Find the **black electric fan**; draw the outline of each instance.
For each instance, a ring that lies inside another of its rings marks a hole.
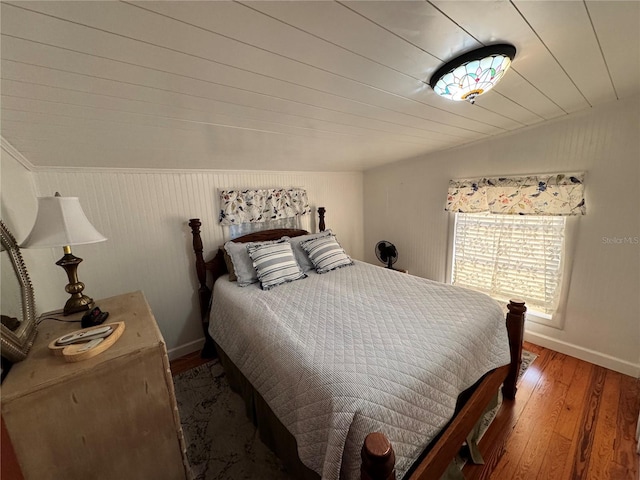
[[[397,261],[398,257],[398,253],[396,247],[391,243],[387,241],[383,240],[383,241],[378,242],[375,248],[375,252],[378,259],[382,262],[387,264],[387,268],[392,269],[392,265]]]

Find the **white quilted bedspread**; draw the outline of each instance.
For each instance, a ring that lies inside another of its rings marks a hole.
[[[392,442],[397,458],[397,478],[401,478],[429,442],[452,417],[458,395],[490,370],[509,363],[509,349],[503,311],[498,303],[483,294],[427,280],[360,262],[322,275],[310,271],[307,278],[264,291],[256,284],[242,288],[222,278],[215,284],[210,331],[211,335],[264,398],[274,412],[297,440],[300,459],[325,479],[359,479],[360,449],[367,432],[382,431]]]

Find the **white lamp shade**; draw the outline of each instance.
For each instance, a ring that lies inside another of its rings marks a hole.
[[[67,246],[100,242],[108,240],[94,228],[84,213],[77,197],[65,197],[56,196],[52,197],[39,197],[37,215],[35,223],[27,238],[22,242],[21,247],[26,248],[37,248]]]

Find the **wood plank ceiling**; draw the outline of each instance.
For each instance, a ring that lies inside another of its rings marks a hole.
[[[617,99],[621,101],[640,92],[640,2],[636,1],[465,1],[245,2],[213,1],[115,2],[3,1],[1,7],[1,136],[37,166],[208,169],[357,171],[514,131]],[[518,50],[512,69],[492,92],[478,98],[475,105],[438,98],[427,84],[432,72],[451,58],[480,46],[505,42],[514,44]]]

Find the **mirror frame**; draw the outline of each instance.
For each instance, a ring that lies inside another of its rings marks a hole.
[[[1,324],[0,338],[1,356],[14,363],[25,359],[34,341],[37,332],[36,325],[35,303],[32,283],[31,282],[17,243],[14,237],[1,219],[0,222],[0,242],[9,255],[21,288],[23,317],[18,328],[14,331]]]

